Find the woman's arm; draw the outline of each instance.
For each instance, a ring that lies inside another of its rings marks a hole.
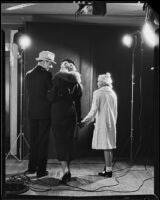
[[[93,121],[97,112],[99,103],[98,100],[98,98],[95,92],[94,91],[93,96],[92,105],[90,110],[86,117],[82,120],[82,123],[87,123],[87,124]]]

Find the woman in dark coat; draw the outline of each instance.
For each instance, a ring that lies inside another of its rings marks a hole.
[[[80,100],[82,95],[82,89],[80,75],[76,70],[74,62],[68,59],[66,59],[61,62],[61,67],[60,71],[55,76],[53,80],[53,86],[51,90],[48,95],[49,100],[52,101],[51,118],[52,130],[55,137],[57,156],[58,159],[61,163],[63,171],[63,175],[61,183],[65,184],[66,182],[70,181],[71,177],[70,168],[69,166],[70,162],[73,158],[73,143],[74,135],[76,128],[76,124],[81,121],[81,104]]]

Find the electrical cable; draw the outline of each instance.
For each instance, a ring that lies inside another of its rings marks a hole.
[[[129,171],[144,171],[144,169],[140,170],[136,169],[131,170],[131,167],[127,167],[127,168],[120,169],[113,172],[121,171],[125,169],[128,169],[124,174],[117,177],[115,177],[115,181],[118,183],[113,185],[103,186],[99,187],[93,190],[84,189],[84,188],[76,186],[71,185],[67,183],[67,184],[64,185],[66,186],[70,186],[68,187],[74,188],[74,190],[68,189],[67,188],[59,189],[57,187],[56,191],[61,191],[65,190],[70,191],[76,191],[91,192],[98,192],[109,191],[113,192],[128,193],[135,192],[139,190],[140,190],[140,189],[146,181],[147,181],[155,177],[150,177],[146,179],[144,179],[138,188],[134,190],[123,191],[107,189],[103,190],[101,189],[103,188],[116,186],[120,184],[120,181],[118,179],[123,177],[128,174]],[[34,191],[38,191],[40,192],[52,190],[52,188],[50,184],[47,185],[51,187],[47,190],[35,190],[35,188],[30,188]],[[145,169],[146,171],[146,168]]]
[[[38,188],[34,187],[30,185],[29,188],[31,190],[35,192],[47,192],[52,190],[50,185],[49,187],[48,185],[49,188],[45,189],[41,189],[41,190]]]
[[[143,170],[139,170],[135,169],[136,170],[130,170],[131,167],[127,167],[127,168],[120,169],[113,172],[121,171],[125,169],[129,169],[126,173],[120,176],[116,177],[115,178],[115,179],[118,184],[115,185],[118,185],[120,183],[118,179],[118,178],[125,177],[123,176],[128,175],[126,174],[130,171],[144,171],[144,168]],[[142,183],[139,187],[140,188],[135,189],[137,190],[132,191],[121,191],[126,193],[127,192],[134,192],[135,191],[135,192],[139,190],[141,188],[145,181],[149,180],[155,177],[149,177],[151,178],[144,179]],[[107,187],[111,187],[111,185],[107,186],[103,186],[92,191],[90,189],[90,192],[94,192],[102,188]],[[74,187],[76,186],[72,186],[68,184],[66,185],[69,185],[70,187]],[[79,189],[82,189],[84,191],[86,190],[81,188]],[[102,190],[100,191],[97,192],[101,192]],[[108,190],[107,191],[110,191],[111,191],[111,190]],[[87,192],[89,192],[88,189]],[[103,191],[106,191],[106,190],[103,190]],[[115,192],[119,192],[117,191],[115,191]],[[75,187],[78,188],[80,187]],[[112,191],[113,191],[115,190],[112,190]],[[146,171],[146,168],[145,169]]]
[[[83,190],[81,191],[92,192],[100,192],[107,191],[116,192],[125,193],[129,193],[139,191],[139,190],[143,185],[146,181],[151,179],[155,177],[150,177],[148,178],[143,180],[141,184],[138,188],[134,190],[124,191],[120,190],[122,191],[116,190],[109,190],[111,189],[107,190],[109,189],[105,190],[99,190],[99,189],[107,187],[110,187],[110,185],[108,186],[104,186],[97,188],[93,190],[88,190],[80,187],[74,186],[67,184],[65,185],[75,188]],[[123,177],[128,173],[128,171],[137,171],[137,170],[128,170],[125,174],[121,175],[122,176],[115,177],[115,180],[119,183],[116,185],[120,184],[119,180],[117,179]],[[138,171],[142,171],[143,170],[139,170]]]
[[[129,193],[138,191],[142,187],[145,182],[155,177],[151,177],[144,179],[138,188],[134,190],[130,190],[126,191],[127,190],[122,191],[110,189],[104,189],[102,188],[107,188],[117,186],[120,184],[120,180],[119,179],[127,175],[129,171],[144,171],[144,169],[139,169],[141,170],[136,169],[132,169],[130,168],[134,166],[132,164],[131,166],[113,171],[114,173],[120,171],[124,171],[122,170],[128,169],[125,173],[119,176],[115,177],[114,178],[116,182],[116,184],[102,186],[97,188],[93,190],[84,189],[84,188],[76,186],[71,185],[67,183],[67,184],[64,185],[70,187],[68,188],[61,188],[63,189],[57,188],[53,190],[56,191],[65,191],[63,190],[71,191],[75,191],[92,192],[102,192],[106,191],[124,193]],[[44,186],[48,188],[41,187],[41,188],[34,186],[39,184],[37,182],[32,180],[28,177],[24,175],[15,175],[10,177],[9,178],[7,181],[9,183],[10,182],[18,183],[22,183],[22,184],[27,186],[30,190],[37,192],[45,192],[52,191],[53,189],[53,185],[46,183],[46,182],[39,179],[40,180],[37,180],[46,185]],[[145,169],[148,173],[147,166],[147,165],[144,165]],[[60,185],[57,184],[56,186],[54,185],[55,187]],[[74,188],[73,190],[69,188]],[[150,176],[149,174],[146,175]],[[105,180],[105,177],[104,178]],[[86,182],[86,179],[85,180]]]
[[[110,187],[116,186],[120,184],[119,180],[118,179],[125,176],[130,171],[144,171],[142,170],[130,170],[131,168],[134,164],[135,163],[130,164],[130,163],[127,164],[131,167],[122,168],[124,169],[119,169],[113,172],[121,171],[126,169],[130,169],[128,170],[127,171],[127,172],[120,176],[116,177],[115,176],[115,181],[118,183],[113,185],[104,186],[97,188],[94,190],[89,190],[79,187],[68,184],[65,185],[73,188],[75,188],[74,190],[67,189],[65,190],[74,191],[76,190],[75,189],[78,189],[75,191],[80,191],[91,192],[97,192],[110,191],[114,192],[114,191],[116,192],[129,193],[138,191],[143,185],[146,181],[151,179],[155,177],[151,177],[143,180],[140,186],[135,190],[128,191],[124,191],[108,190],[100,190],[101,188]],[[137,153],[141,147],[142,143],[142,139],[141,142],[137,151],[135,155],[136,155],[135,157],[136,159]],[[148,173],[147,167],[145,164],[145,170],[147,171],[147,175]],[[141,106],[139,118],[140,120],[141,111],[142,107]],[[84,164],[91,164],[89,163],[81,163]],[[116,163],[117,162],[114,162],[114,166]],[[60,189],[60,190],[64,190],[65,189]],[[141,89],[140,90],[141,92]]]
[[[78,163],[72,163],[72,165],[86,164],[88,165],[99,164],[103,164],[103,162],[99,163],[95,162],[86,163],[88,162],[78,162],[80,163],[76,162]],[[59,165],[60,167],[60,163],[47,163],[50,164]]]
[[[29,189],[28,184],[30,181],[29,177],[28,177],[24,175],[16,175],[12,176],[6,179],[5,187],[6,193],[7,194],[20,194],[28,191]]]

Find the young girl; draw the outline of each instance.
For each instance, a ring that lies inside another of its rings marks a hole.
[[[81,121],[82,125],[87,124],[91,122],[96,118],[95,126],[93,135],[92,146],[93,149],[102,150],[104,151],[105,165],[104,170],[98,174],[101,176],[110,177],[112,177],[112,169],[113,151],[116,147],[116,133],[117,111],[117,96],[113,89],[112,88],[112,82],[111,75],[110,73],[106,73],[98,76],[98,83],[97,81],[98,89],[93,93],[93,97],[91,109],[86,117]]]

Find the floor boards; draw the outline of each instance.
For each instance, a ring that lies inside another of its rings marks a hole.
[[[22,195],[30,195],[53,196],[64,196],[62,197],[70,196],[74,197],[95,196],[133,195],[150,195],[154,194],[154,166],[150,165],[137,164],[131,165],[129,163],[125,162],[118,161],[114,163],[113,170],[113,178],[104,178],[97,175],[97,173],[103,169],[104,165],[104,161],[99,159],[78,159],[71,162],[71,170],[72,178],[68,185],[68,186],[63,185],[59,185],[58,182],[62,175],[62,171],[60,165],[57,160],[48,160],[47,170],[49,171],[49,176],[44,178],[40,180],[32,180],[32,184],[30,184],[30,189]],[[12,159],[7,159],[5,167],[6,169],[6,179],[13,175],[23,173],[23,171],[27,169],[27,165],[28,161],[24,160],[20,162],[16,160]],[[143,183],[144,179],[146,181]],[[41,192],[37,191],[40,190]]]

